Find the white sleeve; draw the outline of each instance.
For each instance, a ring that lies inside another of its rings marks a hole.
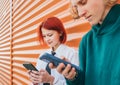
[[[43,61],[38,58],[36,65],[37,70],[39,71],[41,69],[45,69],[47,64],[47,63]],[[38,85],[43,85],[43,83],[39,83]]]
[[[66,81],[63,75],[59,74],[56,70],[57,69],[54,69],[50,72],[52,72],[51,75],[54,76],[55,79],[54,80],[53,85],[67,85],[66,82]]]
[[[53,85],[67,85],[65,80],[62,80],[56,77],[53,83]]]
[[[73,49],[71,52],[69,52],[68,58],[71,63],[76,65],[79,66],[79,62],[78,51],[77,51]]]
[[[38,71],[41,69],[45,69],[47,64],[47,63],[39,59],[38,58],[36,65],[36,69],[37,67]]]

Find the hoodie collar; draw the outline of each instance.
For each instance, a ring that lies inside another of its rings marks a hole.
[[[111,32],[113,28],[111,26],[115,23],[117,19],[120,15],[120,11],[117,11],[120,9],[120,5],[117,4],[115,5],[111,8],[109,12],[105,18],[102,24],[98,24],[93,26],[92,29],[94,33],[98,36],[106,35],[106,34],[110,33],[110,30]],[[119,9],[118,10],[118,8],[119,8]]]

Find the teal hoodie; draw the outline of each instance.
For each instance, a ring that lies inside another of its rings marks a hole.
[[[80,41],[79,52],[80,70],[78,73],[78,75],[75,80],[71,81],[72,80],[66,80],[68,85],[120,85],[120,6],[119,4],[115,4],[117,5],[113,6],[109,12],[101,25],[98,24],[92,27],[92,29],[83,37],[81,43]]]

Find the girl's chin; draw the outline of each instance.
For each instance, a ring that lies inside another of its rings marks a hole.
[[[49,45],[47,45],[51,48],[53,46]]]

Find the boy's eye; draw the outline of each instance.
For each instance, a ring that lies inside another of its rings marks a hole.
[[[76,3],[79,5],[85,5],[87,1],[88,0],[80,0]]]

